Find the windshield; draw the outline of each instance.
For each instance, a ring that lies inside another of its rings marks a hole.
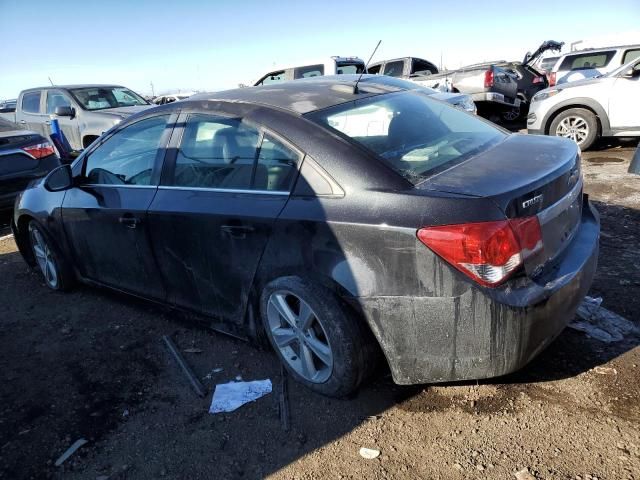
[[[149,105],[141,96],[126,88],[117,86],[111,87],[106,87],[92,87],[72,89],[69,91],[75,99],[87,110],[99,110],[120,107],[125,107],[143,105]]]
[[[485,150],[506,138],[505,133],[486,122],[416,91],[380,95],[344,104],[307,115],[315,122],[339,132],[376,154],[393,169],[415,185],[437,172],[463,161]]]

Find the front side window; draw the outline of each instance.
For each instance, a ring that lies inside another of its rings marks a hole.
[[[640,58],[640,49],[634,49],[630,50],[627,50],[624,55],[622,62],[622,65],[626,64],[630,62],[635,59]]]
[[[262,136],[259,130],[245,123],[241,119],[199,114],[192,114],[186,121],[180,147],[176,159],[175,169],[171,185],[185,187],[240,190],[255,190],[288,191],[295,173],[299,155],[278,140],[268,135]]]
[[[294,74],[295,79],[315,77],[316,76],[320,76],[324,75],[324,66],[321,64],[317,65],[314,65],[296,68]]]
[[[112,185],[150,185],[152,172],[169,116],[165,115],[145,119],[128,126],[117,132],[89,154],[85,167],[85,176],[89,184]]]
[[[72,89],[70,91],[73,97],[87,110],[99,110],[111,108],[136,106],[141,105],[148,105],[148,102],[134,92],[124,87],[108,87],[91,87]]]
[[[47,114],[54,114],[57,107],[67,106],[71,106],[70,102],[64,94],[58,91],[48,91],[46,104],[47,106],[46,110]]]
[[[401,77],[403,74],[404,65],[404,61],[395,61],[393,62],[389,62],[385,64],[384,75],[395,77]]]
[[[411,75],[427,75],[434,74],[438,73],[437,69],[434,65],[429,62],[423,60],[417,59],[413,59],[412,64]]]
[[[381,95],[352,102],[308,115],[311,120],[337,131],[376,154],[380,159],[415,185],[438,171],[465,160],[489,148],[504,139],[506,135],[488,123],[446,104],[430,99],[425,94],[413,91]]]
[[[23,95],[22,102],[22,111],[29,113],[39,113],[40,107],[41,91],[35,92],[30,92]]]

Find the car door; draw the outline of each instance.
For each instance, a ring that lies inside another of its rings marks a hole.
[[[36,132],[46,137],[50,134],[47,124],[49,117],[44,113],[43,106],[43,92],[40,90],[34,90],[23,93],[21,100],[21,104],[19,107],[19,114],[18,123],[24,128]]]
[[[85,278],[128,292],[155,299],[164,299],[165,291],[151,248],[147,218],[147,210],[156,193],[160,172],[160,167],[175,118],[167,114],[149,116],[122,127],[107,137],[83,156],[82,173],[77,181],[78,185],[66,193],[62,208],[63,225],[81,275]]]
[[[167,285],[169,302],[178,306],[216,317],[214,327],[234,334],[242,321],[253,278],[274,223],[288,199],[291,186],[295,180],[302,155],[298,150],[277,136],[247,122],[240,117],[194,111],[182,114],[178,121],[181,131],[173,136],[158,192],[149,209],[149,223],[156,256]]]
[[[612,129],[617,129],[640,130],[640,117],[637,112],[640,112],[640,59],[634,67],[630,67],[627,72],[621,72],[614,81],[611,88],[609,96],[609,121]]]
[[[78,110],[79,108],[69,97],[66,93],[61,90],[50,89],[46,91],[45,107],[45,111],[48,116],[55,115],[55,108],[63,106],[68,106]],[[78,116],[72,117],[56,117],[62,131],[68,142],[72,145],[81,145],[81,142]]]

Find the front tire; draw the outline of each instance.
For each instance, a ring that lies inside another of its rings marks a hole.
[[[367,327],[346,308],[335,294],[323,286],[310,283],[298,277],[282,277],[268,284],[261,295],[261,315],[266,334],[277,355],[294,378],[315,392],[332,397],[342,397],[354,392],[373,369],[376,361],[375,341]]]
[[[43,276],[46,285],[53,290],[64,291],[70,289],[73,284],[73,275],[69,266],[42,228],[33,220],[28,225],[30,243],[36,266]]]
[[[562,112],[555,117],[550,125],[549,134],[555,136],[561,136],[575,141],[582,150],[587,150],[595,141],[598,137],[598,122],[594,113],[589,110],[581,108],[572,108]]]

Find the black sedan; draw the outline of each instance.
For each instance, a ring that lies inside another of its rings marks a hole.
[[[16,206],[13,224],[16,241],[27,263],[41,268],[49,288],[65,291],[77,280],[114,289],[202,315],[214,329],[245,339],[267,338],[294,378],[326,396],[352,393],[375,369],[382,352],[397,384],[475,379],[505,374],[524,366],[562,331],[592,283],[598,254],[599,218],[582,191],[579,149],[566,139],[509,134],[487,122],[416,91],[369,81],[355,85],[354,78],[326,79],[319,78],[197,96],[143,112],[114,127],[69,166],[64,165],[24,192]]]
[[[17,194],[23,190],[31,180],[44,176],[61,164],[52,144],[40,134],[25,130],[21,130],[14,124],[0,118],[0,212],[10,211],[13,207]]]

